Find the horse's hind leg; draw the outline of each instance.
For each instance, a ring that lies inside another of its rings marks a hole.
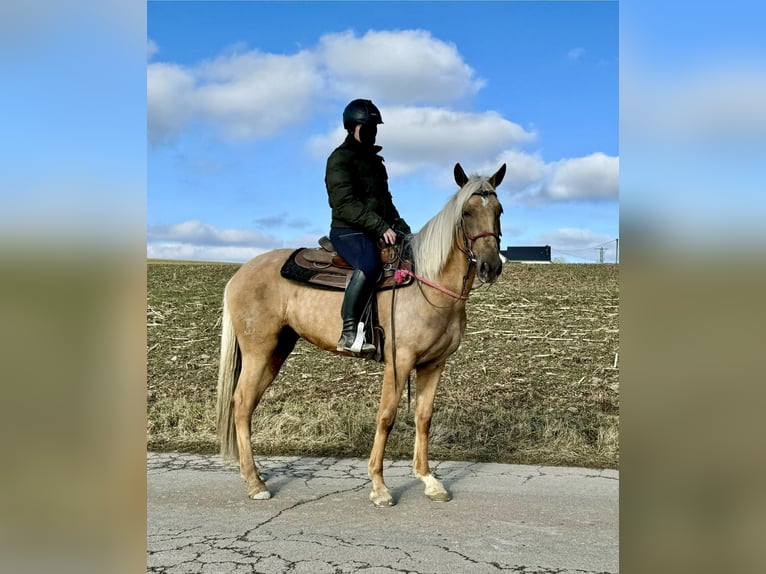
[[[251,421],[253,412],[266,389],[272,380],[268,373],[266,358],[252,358],[244,360],[238,382],[233,398],[234,417],[239,454],[240,472],[248,487],[248,496],[253,499],[270,499],[270,494],[255,465],[252,451],[251,438]]]
[[[430,469],[428,459],[428,441],[433,409],[434,398],[438,382],[444,368],[443,362],[418,367],[416,382],[416,410],[415,415],[416,431],[413,464],[413,473],[425,483],[425,495],[430,499],[436,501],[449,501],[451,497],[440,481],[433,476]]]
[[[297,335],[289,329],[282,332],[276,345],[258,345],[258,351],[248,353],[243,351],[242,360],[242,368],[233,398],[234,417],[239,454],[240,474],[247,484],[249,498],[258,500],[267,499],[271,496],[255,464],[251,441],[251,422],[253,413],[264,393],[273,380],[297,341]]]

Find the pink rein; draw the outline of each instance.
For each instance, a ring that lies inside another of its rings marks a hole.
[[[411,277],[433,288],[458,300],[467,300],[468,297],[454,292],[442,286],[416,274],[406,269],[397,269],[395,272],[395,280],[397,284],[399,284],[405,281],[407,277]]]

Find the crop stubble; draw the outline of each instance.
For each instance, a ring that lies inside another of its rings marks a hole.
[[[431,458],[612,468],[619,464],[619,306],[618,265],[538,264],[507,264],[497,284],[473,291],[467,304],[467,330],[461,347],[448,361],[436,398],[430,445]],[[149,262],[148,269],[147,331],[148,359],[147,369],[148,449],[215,452],[215,392],[217,376],[221,301],[224,286],[239,264]],[[253,421],[253,445],[257,455],[367,456],[373,439],[382,366],[376,363],[335,356],[300,341],[257,409]],[[405,392],[386,453],[387,458],[410,458],[414,436],[413,412]]]

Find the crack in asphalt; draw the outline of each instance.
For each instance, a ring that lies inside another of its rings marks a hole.
[[[244,540],[249,534],[275,521],[284,514],[302,506],[313,503],[332,496],[336,496],[343,493],[358,491],[366,487],[366,484],[362,484],[355,487],[347,489],[343,489],[327,493],[307,500],[299,501],[278,511],[275,515],[249,529],[241,536],[239,538]]]

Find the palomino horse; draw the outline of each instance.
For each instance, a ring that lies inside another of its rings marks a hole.
[[[475,279],[488,283],[497,279],[503,266],[499,255],[501,206],[495,191],[505,175],[505,163],[492,177],[467,177],[459,163],[453,171],[459,189],[435,216],[412,239],[412,254],[418,286],[378,292],[379,323],[388,334],[384,351],[384,371],[376,431],[367,470],[373,484],[370,499],[377,506],[390,506],[395,503],[383,479],[384,450],[410,370],[416,369],[415,443],[413,465],[414,474],[425,483],[425,495],[434,501],[450,501],[450,494],[430,471],[428,457],[428,437],[436,388],[448,357],[457,350],[466,327],[466,301]],[[301,337],[320,348],[335,352],[340,329],[343,292],[315,289],[280,277],[280,269],[292,251],[285,249],[263,253],[242,266],[229,281],[224,293],[220,366],[217,392],[218,432],[222,456],[237,459],[251,499],[267,499],[271,496],[255,465],[251,443],[251,417],[262,396]],[[407,326],[392,333],[392,297],[394,297],[393,326]]]

